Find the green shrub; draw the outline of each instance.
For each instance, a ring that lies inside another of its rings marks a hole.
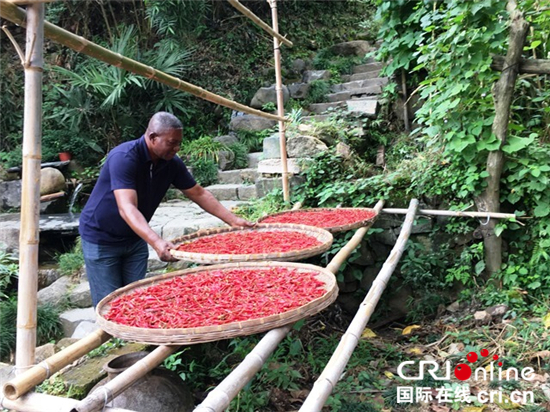
[[[228,146],[229,150],[231,150],[235,156],[232,168],[235,169],[242,169],[248,167],[248,150],[247,146],[242,143],[233,143]]]
[[[306,101],[307,104],[317,103],[321,103],[325,102],[330,91],[330,82],[323,80],[316,80],[311,82],[308,94]]]
[[[218,170],[217,163],[213,159],[204,157],[198,158],[192,158],[191,161],[193,176],[197,182],[202,186],[208,186],[213,184],[217,182],[218,174]]]
[[[14,288],[15,281],[17,278],[19,269],[17,256],[4,250],[0,250],[0,299],[4,299],[8,297],[10,293]]]
[[[218,162],[218,153],[221,151],[225,151],[229,150],[227,146],[220,142],[216,141],[210,136],[201,136],[200,138],[196,139],[187,144],[181,149],[181,153],[185,156],[189,156],[193,159],[207,159]]]
[[[81,244],[81,240],[82,239],[78,238],[73,248],[70,252],[62,254],[57,257],[58,264],[60,272],[64,275],[71,275],[81,269],[84,265],[84,259]]]
[[[0,302],[0,359],[5,359],[15,350],[16,338],[17,310],[17,300],[14,298]],[[62,336],[62,326],[59,317],[59,310],[49,305],[37,307],[37,345],[42,345],[50,341],[58,338]]]
[[[274,132],[270,129],[269,129],[258,132],[244,130],[240,130],[237,132],[237,136],[240,143],[244,144],[247,148],[249,152],[258,152],[263,150],[263,140],[267,137]]]

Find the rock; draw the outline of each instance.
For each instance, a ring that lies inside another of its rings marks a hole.
[[[235,135],[229,134],[228,135],[224,135],[218,136],[213,139],[214,141],[219,142],[226,145],[230,145],[239,142],[237,137]]]
[[[257,168],[259,162],[263,157],[263,152],[258,152],[254,153],[250,153],[247,155],[248,161],[248,167],[251,168]]]
[[[206,187],[205,189],[212,193],[216,199],[221,200],[237,200],[238,198],[237,191],[240,184],[216,184]]]
[[[277,98],[276,85],[272,85],[268,87],[263,87],[258,90],[254,96],[251,101],[250,106],[254,108],[261,109],[264,105],[268,103],[272,103],[277,104]],[[283,96],[283,100],[286,105],[290,97],[289,88],[283,84],[282,88]]]
[[[495,305],[484,310],[493,317],[495,317],[504,316],[509,309],[510,308],[506,305],[503,304],[499,305]]]
[[[40,183],[40,195],[44,195],[54,193],[61,191],[65,189],[65,178],[60,170],[53,168],[47,167],[42,169],[41,168]]]
[[[51,285],[39,291],[37,295],[39,305],[52,305],[56,306],[62,304],[66,302],[68,298],[69,288],[71,285],[71,279],[66,276],[62,276]]]
[[[296,59],[292,62],[291,67],[292,72],[296,73],[298,74],[303,72],[306,68],[306,63],[303,59],[297,58],[299,59]]]
[[[60,314],[60,318],[65,336],[67,337],[71,337],[80,323],[84,321],[95,323],[95,311],[93,307],[82,309],[72,309],[64,312]]]
[[[257,191],[257,196],[261,198],[270,193],[276,189],[282,189],[282,181],[280,177],[274,178],[260,177],[256,182],[255,186]],[[291,189],[304,182],[304,178],[301,176],[291,176],[289,180],[289,185]]]
[[[327,145],[320,140],[314,137],[300,135],[289,138],[287,142],[287,153],[290,158],[296,158],[313,157],[329,149],[328,148]]]
[[[38,274],[38,289],[40,290],[52,284],[57,280],[62,277],[61,272],[55,268],[50,268],[46,269],[39,269]]]
[[[397,235],[393,229],[387,229],[382,232],[373,234],[372,237],[373,242],[391,246],[395,245],[397,239]]]
[[[21,186],[22,188],[21,180],[16,180],[14,181],[10,181],[0,182],[0,210],[5,210],[13,208],[19,208],[21,205]]]
[[[81,339],[89,335],[99,329],[99,326],[94,322],[87,321],[83,321],[78,324],[78,325],[71,336],[72,339]]]
[[[227,170],[231,167],[233,163],[235,158],[235,154],[231,151],[227,151],[223,150],[223,151],[218,152],[218,165],[219,169],[223,170]]]
[[[445,308],[449,311],[449,312],[454,313],[458,312],[460,309],[460,304],[457,300]]]
[[[329,80],[331,76],[331,75],[330,71],[326,70],[310,70],[304,72],[303,81],[303,83],[311,83],[312,81],[321,80]]]
[[[259,116],[251,115],[244,115],[240,116],[233,117],[230,123],[230,129],[237,131],[241,130],[246,131],[260,131],[268,129],[274,127],[277,123],[277,121],[264,118]]]
[[[368,41],[364,40],[354,40],[356,41],[345,42],[336,44],[331,47],[330,50],[333,54],[341,56],[358,56],[362,57],[369,52],[374,50],[374,48]]]
[[[92,301],[90,289],[90,286],[88,282],[83,282],[76,286],[70,293],[69,297],[69,301],[73,307],[82,308],[86,308],[92,306]]]
[[[280,140],[279,133],[275,133],[270,136],[266,137],[263,141],[263,159],[268,159],[281,158],[280,144]]]
[[[350,159],[352,154],[351,147],[343,142],[339,142],[336,146],[336,155],[344,158],[345,159]]]
[[[484,311],[478,311],[474,313],[474,318],[476,321],[477,322],[481,324],[487,324],[491,322],[492,318],[492,317],[488,312]]]
[[[309,84],[305,83],[293,83],[288,86],[290,97],[297,100],[302,100],[306,98],[308,94],[310,86]]]
[[[352,113],[357,114],[364,115],[371,118],[376,117],[378,111],[379,105],[377,100],[368,99],[364,100],[347,100],[346,103],[348,111]]]
[[[241,200],[248,200],[257,198],[257,190],[255,185],[240,185],[237,189],[238,199]]]
[[[269,174],[282,174],[282,163],[281,159],[265,159],[260,161],[258,167],[258,173]],[[287,171],[292,174],[296,174],[300,173],[303,168],[298,159],[287,159]]]
[[[51,343],[46,344],[35,348],[35,363],[37,364],[50,357],[54,355],[55,353],[55,344]]]

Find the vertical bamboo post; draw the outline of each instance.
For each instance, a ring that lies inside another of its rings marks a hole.
[[[282,84],[280,43],[278,37],[273,36],[276,80],[277,108],[279,118],[284,118],[284,104]],[[280,145],[282,169],[282,184],[284,201],[288,203],[290,199],[289,192],[288,169],[287,161],[285,127],[284,121],[279,120]],[[278,33],[277,0],[268,0],[272,11],[272,23],[274,32]]]
[[[414,220],[418,206],[418,200],[414,199],[411,202],[399,236],[395,245],[376,278],[346,332],[342,337],[339,344],[325,368],[315,383],[311,391],[299,411],[315,412],[320,411],[333,390],[359,341],[362,333],[368,322],[404,250],[408,239],[411,233]]]
[[[16,356],[16,373],[34,364],[36,340],[38,252],[39,240],[39,215],[40,193],[42,93],[43,48],[44,5],[39,3],[28,5],[27,15],[26,56],[24,64],[25,77],[23,141],[21,212],[20,246],[17,321]]]

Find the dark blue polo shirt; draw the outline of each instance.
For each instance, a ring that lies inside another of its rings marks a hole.
[[[100,172],[98,180],[80,216],[79,232],[82,238],[89,242],[100,244],[121,244],[127,241],[134,241],[139,237],[121,217],[118,208],[113,191],[119,189],[133,189],[137,191],[138,208],[148,223],[172,183],[177,188],[183,190],[192,188],[196,183],[181,159],[176,156],[169,161],[159,159],[156,165],[153,164],[147,148],[144,136],[139,139],[123,143],[112,150],[108,155],[105,163]]]

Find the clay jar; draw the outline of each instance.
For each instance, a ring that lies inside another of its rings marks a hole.
[[[176,373],[162,368],[155,368],[124,391],[109,403],[108,406],[126,409],[141,412],[185,412],[192,411],[194,407],[193,397],[190,391]],[[104,365],[104,369],[107,373],[108,377],[99,382],[91,391],[100,390],[101,386],[146,356],[148,352],[135,352],[116,357]]]

